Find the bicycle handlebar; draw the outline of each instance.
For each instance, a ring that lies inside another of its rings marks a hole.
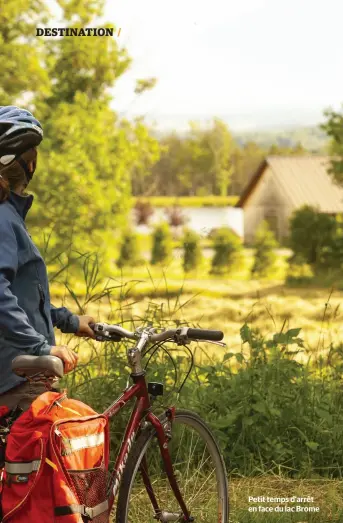
[[[201,329],[193,328],[183,327],[181,328],[168,329],[160,333],[154,333],[152,329],[149,333],[149,340],[152,342],[158,342],[173,338],[177,340],[181,338],[191,340],[216,341],[221,341],[224,335],[222,331]],[[129,331],[118,325],[110,325],[102,323],[90,324],[90,326],[97,335],[98,333],[100,339],[108,339],[112,341],[119,341],[123,338],[134,339],[138,339],[142,333],[138,331],[134,332]]]

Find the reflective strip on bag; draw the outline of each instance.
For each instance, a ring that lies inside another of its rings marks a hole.
[[[87,507],[84,505],[74,505],[55,507],[54,511],[55,515],[59,517],[74,514],[80,514],[85,517],[92,520],[109,509],[109,504],[108,500],[106,500],[99,504],[94,507]]]
[[[63,438],[63,443],[65,447],[63,454],[64,455],[71,452],[77,451],[83,449],[95,447],[104,444],[105,438],[104,432],[101,433],[74,438]]]
[[[35,461],[24,463],[19,463],[5,462],[5,471],[9,474],[13,474],[17,475],[24,474],[29,474],[38,470],[40,466],[41,462],[41,460],[33,460]]]

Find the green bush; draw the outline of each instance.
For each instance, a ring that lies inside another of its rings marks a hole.
[[[212,261],[211,273],[216,274],[224,273],[236,269],[242,260],[243,254],[243,247],[240,239],[229,227],[223,227],[216,230],[212,236],[214,253]]]
[[[314,272],[312,267],[307,263],[305,258],[301,255],[297,255],[292,257],[289,261],[289,263],[286,278],[286,284],[292,286],[308,284],[313,280],[314,276]]]
[[[191,230],[186,229],[184,234],[183,241],[183,268],[186,273],[197,268],[200,264],[202,260],[202,251],[200,241],[200,237],[198,234]]]
[[[252,269],[252,276],[259,277],[265,277],[270,275],[275,268],[277,257],[275,250],[278,245],[273,232],[271,231],[267,222],[262,222],[256,233],[254,244],[253,246],[255,250],[254,255],[254,263]]]
[[[117,261],[117,265],[119,268],[126,267],[134,267],[140,264],[141,260],[139,251],[138,240],[137,235],[131,230],[127,229],[122,236],[122,240],[121,244],[119,257]]]
[[[151,264],[154,265],[163,263],[168,262],[171,256],[172,252],[172,236],[168,224],[164,223],[159,225],[155,227],[153,234],[153,242],[152,249]]]
[[[306,263],[312,266],[324,266],[327,262],[327,253],[335,243],[335,239],[337,232],[337,220],[333,217],[322,213],[310,206],[305,206],[294,212],[290,221],[290,247],[296,256],[302,256]]]

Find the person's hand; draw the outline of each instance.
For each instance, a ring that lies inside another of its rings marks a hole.
[[[91,338],[95,339],[95,337],[96,337],[94,332],[89,325],[95,322],[94,318],[90,316],[84,315],[86,316],[78,316],[79,322],[79,328],[77,332],[75,334],[80,337]]]
[[[78,355],[76,353],[66,346],[53,346],[51,350],[50,354],[59,358],[63,361],[64,365],[64,372],[67,373],[71,372],[76,366],[77,364],[78,359]]]

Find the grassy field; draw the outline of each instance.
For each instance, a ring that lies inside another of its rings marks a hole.
[[[226,276],[214,276],[209,274],[210,260],[205,258],[201,269],[185,277],[182,268],[181,258],[174,258],[166,267],[152,267],[145,264],[137,268],[121,271],[114,269],[113,278],[109,284],[114,287],[112,294],[114,307],[110,312],[107,300],[88,303],[86,310],[98,319],[114,321],[119,310],[124,319],[134,318],[138,321],[147,314],[151,317],[157,313],[170,321],[183,320],[205,328],[223,329],[230,350],[240,350],[240,327],[246,322],[260,329],[264,334],[278,332],[284,323],[287,328],[300,327],[307,346],[314,356],[315,352],[325,350],[333,343],[343,342],[343,315],[341,309],[343,292],[338,290],[331,293],[330,289],[310,288],[289,288],[284,285],[286,266],[285,257],[280,256],[274,278],[261,281],[250,279],[250,269],[252,262],[252,251],[247,250],[244,264],[233,274]],[[52,284],[52,294],[56,304],[66,302],[71,309],[75,310],[76,305],[70,297],[63,286]],[[85,286],[74,281],[73,288],[82,303]]]

